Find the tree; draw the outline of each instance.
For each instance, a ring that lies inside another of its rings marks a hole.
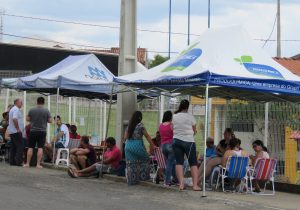
[[[149,67],[150,68],[152,68],[159,65],[164,62],[168,60],[168,57],[166,57],[162,56],[158,54],[156,55],[155,55],[153,60],[150,60]]]

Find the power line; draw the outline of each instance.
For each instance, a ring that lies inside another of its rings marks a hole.
[[[6,13],[2,15],[13,17],[26,19],[30,19],[44,21],[60,23],[78,25],[94,27],[97,27],[113,29],[117,29],[121,28],[118,26],[102,25],[98,24],[86,23],[73,21],[69,21],[54,19],[45,18],[28,16],[11,14]],[[138,31],[145,32],[158,33],[165,34],[169,34],[169,32],[165,31],[156,30],[144,29],[137,29]],[[188,35],[187,33],[177,32],[171,32],[171,34],[178,35]],[[198,34],[191,34],[189,35],[196,36],[201,36]]]
[[[97,27],[114,29],[118,29],[121,27],[117,26],[104,25],[87,23],[73,21],[69,21],[54,19],[45,18],[28,16],[4,13],[3,16],[15,17],[17,18],[30,19],[44,21],[60,23],[69,24],[80,25],[84,26]],[[169,34],[169,32],[167,31],[154,30],[146,29],[136,29],[139,31],[143,32],[158,33],[165,34]],[[273,42],[278,40],[272,39],[266,39],[258,38],[253,40],[267,42],[271,41]],[[299,42],[300,40],[300,39],[286,39],[280,41],[289,42]],[[187,33],[177,32],[171,32],[171,34],[178,35],[182,35],[186,36],[188,35]],[[190,35],[199,37],[200,36],[202,35],[198,34],[190,34]],[[274,30],[275,29],[271,30],[274,31]]]
[[[98,50],[102,49],[103,50],[111,50],[111,48],[107,47],[96,46],[92,45],[77,44],[75,43],[63,42],[52,40],[48,40],[39,38],[24,36],[14,34],[4,33],[0,33],[0,35],[7,36],[11,37],[20,38],[26,39],[39,41],[51,43],[66,45],[82,47],[88,48],[92,48],[90,49],[84,49],[86,50],[90,50],[92,51],[93,49]],[[156,53],[167,54],[168,52],[163,51],[151,50],[147,50],[147,52]],[[180,52],[174,52],[176,51],[170,53],[174,54],[178,54]],[[79,50],[81,49],[77,49],[75,50]]]
[[[274,22],[272,28],[271,32],[267,39],[264,43],[262,47],[263,49],[267,43],[270,39],[274,31],[277,19],[277,14],[276,14]]]

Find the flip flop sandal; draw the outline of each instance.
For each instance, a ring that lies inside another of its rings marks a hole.
[[[79,177],[75,175],[74,171],[70,168],[68,171],[68,175],[73,178],[77,178]]]

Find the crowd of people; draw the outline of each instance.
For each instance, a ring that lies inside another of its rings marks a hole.
[[[56,116],[52,119],[50,112],[44,107],[45,101],[44,97],[39,97],[35,108],[30,109],[26,118],[29,124],[25,127],[22,114],[20,110],[23,104],[21,99],[16,99],[13,106],[10,106],[8,111],[3,114],[3,119],[0,124],[0,141],[5,142],[10,142],[10,156],[9,161],[11,165],[30,167],[31,162],[34,149],[37,148],[37,153],[36,168],[42,168],[41,161],[45,157],[44,161],[51,161],[55,154],[54,148],[68,148],[70,139],[76,139],[80,140],[79,148],[70,149],[70,156],[71,166],[68,171],[69,175],[74,178],[80,177],[97,176],[106,173],[120,173],[120,170],[125,170],[121,165],[122,159],[126,159],[126,174],[128,185],[134,185],[141,181],[150,180],[150,157],[156,154],[154,151],[158,149],[162,152],[166,162],[166,167],[164,171],[159,171],[158,175],[159,179],[163,179],[165,186],[178,185],[179,190],[185,190],[185,185],[184,181],[185,171],[184,169],[187,164],[190,169],[192,180],[192,189],[199,192],[203,186],[203,178],[210,176],[214,167],[219,165],[226,166],[227,159],[232,156],[236,156],[249,157],[253,167],[259,158],[269,158],[268,152],[262,141],[258,140],[254,141],[252,145],[255,155],[249,155],[241,146],[241,140],[237,138],[231,128],[226,128],[224,132],[224,138],[215,146],[214,139],[209,137],[206,141],[206,164],[204,165],[203,156],[197,157],[195,138],[197,131],[196,121],[193,115],[189,114],[189,100],[182,100],[178,108],[174,114],[170,111],[166,111],[155,135],[155,138],[151,138],[143,122],[143,117],[142,112],[138,111],[134,112],[125,131],[121,146],[117,147],[116,140],[112,137],[108,137],[105,141],[105,151],[102,159],[97,161],[96,152],[94,148],[89,142],[89,136],[80,136],[75,125],[64,124],[60,116]],[[46,143],[46,137],[47,123],[51,123],[54,121],[56,125],[56,134],[50,143]],[[150,146],[148,151],[142,138],[145,137]],[[23,156],[25,144],[28,149],[26,155],[24,164]],[[258,183],[254,182],[255,190],[259,192],[260,190]]]

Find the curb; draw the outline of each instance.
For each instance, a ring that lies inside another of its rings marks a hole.
[[[45,168],[58,170],[63,171],[67,171],[68,169],[68,167],[67,166],[57,165],[50,163],[41,163],[41,165]]]
[[[140,181],[138,185],[143,186],[150,187],[158,189],[161,189],[173,191],[178,191],[178,188],[176,187],[165,187],[162,185],[153,183],[149,181]],[[57,165],[50,163],[41,163],[41,165],[45,168],[57,170],[63,171],[67,172],[68,168],[69,167],[61,165]],[[112,181],[126,183],[126,178],[124,177],[114,175],[104,174],[103,177],[105,179]],[[101,179],[100,177],[99,179]]]
[[[141,186],[152,187],[152,188],[168,190],[173,191],[178,191],[178,188],[176,187],[165,187],[162,185],[153,183],[149,181],[140,181],[138,185]],[[127,183],[125,177],[121,177],[113,175],[104,174],[103,177],[104,178],[108,180],[114,181],[116,182],[120,182]]]

